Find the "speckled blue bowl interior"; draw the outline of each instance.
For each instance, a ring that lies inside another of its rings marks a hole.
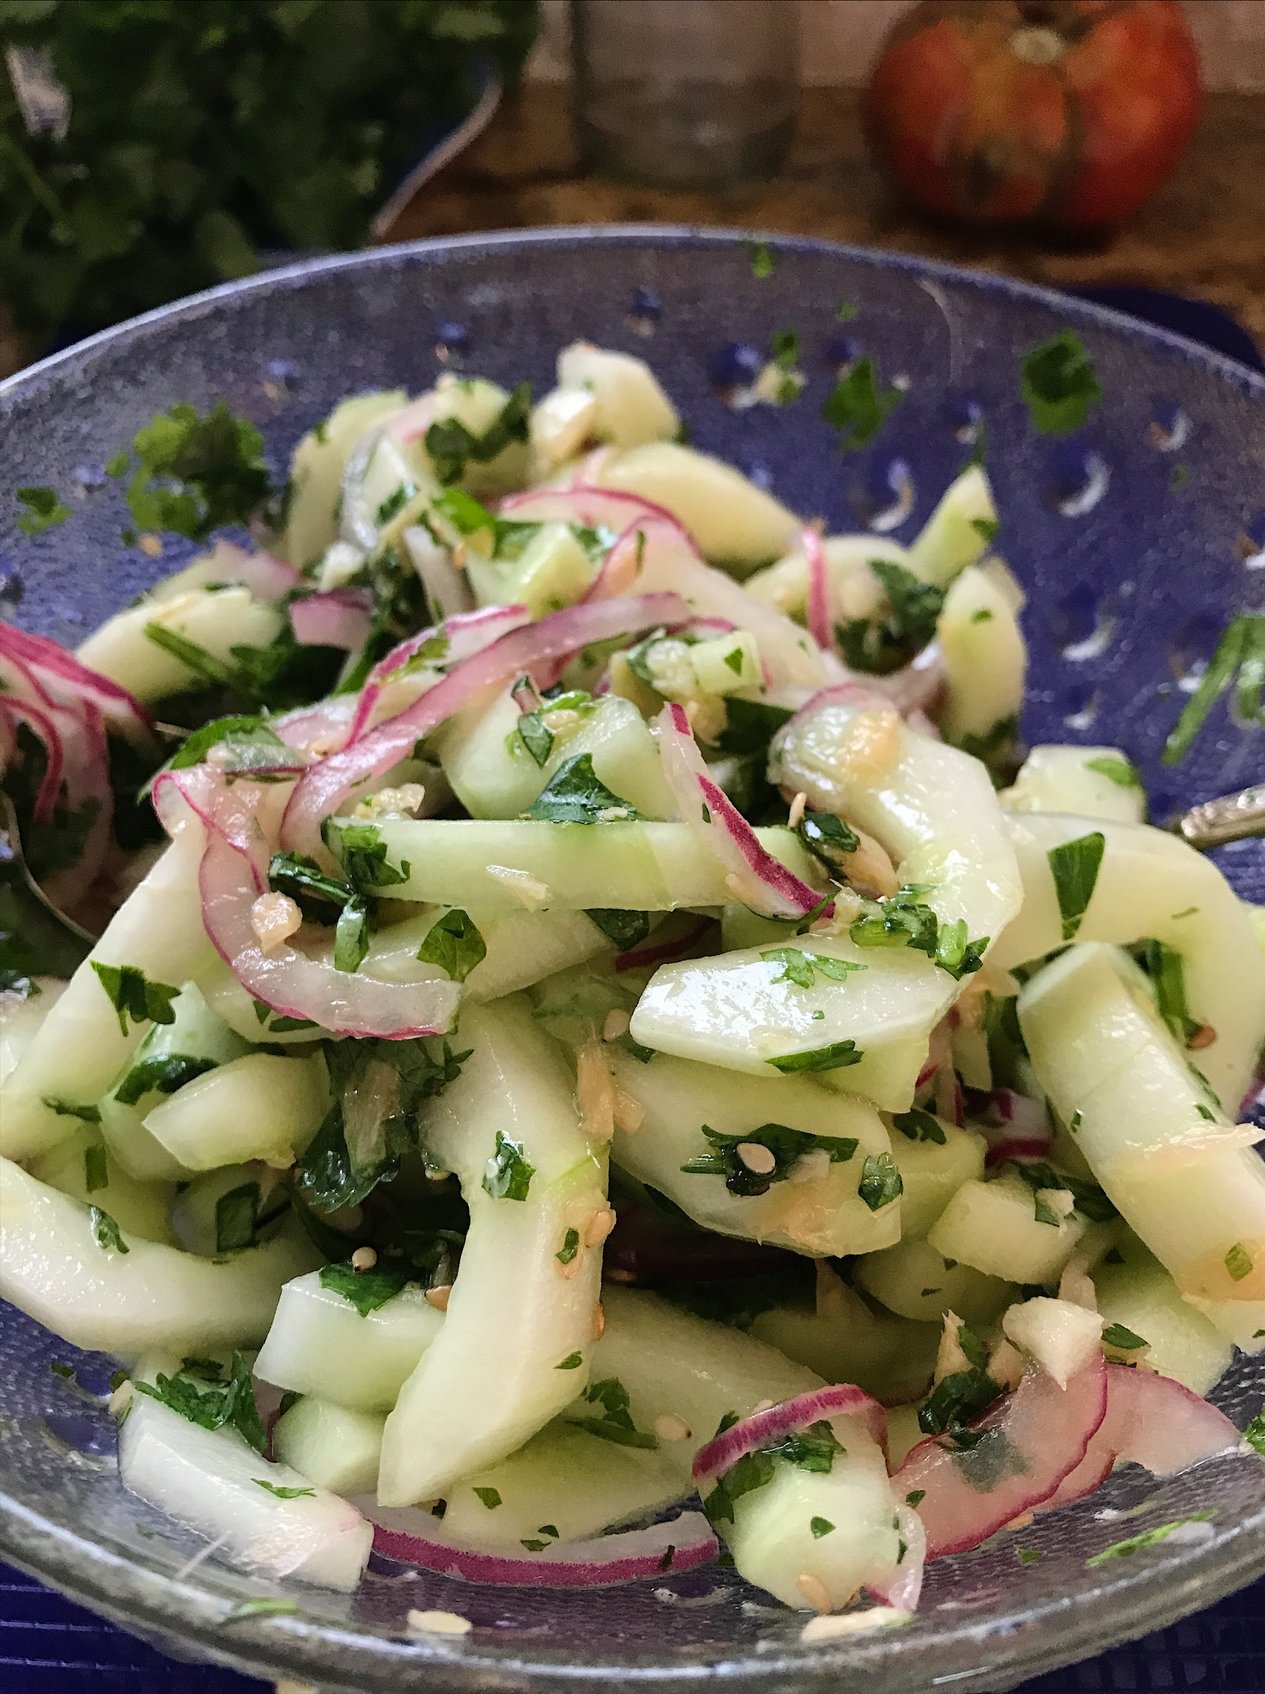
[[[1158,757],[1190,684],[1236,610],[1265,610],[1265,380],[1183,342],[1041,291],[902,259],[804,241],[772,241],[773,271],[758,277],[743,237],[645,229],[519,235],[426,244],[293,268],[168,309],[62,355],[0,388],[0,595],[4,616],[72,643],[188,551],[155,560],[121,542],[125,511],[101,467],[153,413],[183,399],[202,406],[221,398],[259,423],[278,471],[301,433],[348,393],[387,385],[423,389],[446,367],[546,387],[557,347],[580,336],[647,357],[688,421],[694,444],[725,456],[832,531],[875,525],[902,539],[915,533],[982,428],[1003,527],[998,545],[1025,586],[1032,665],[1026,739],[1120,743],[1142,766],[1157,816],[1263,777],[1265,734],[1217,708],[1187,759],[1171,770]],[[722,1571],[581,1594],[465,1586],[380,1566],[351,1599],[293,1586],[296,1614],[224,1623],[231,1609],[267,1590],[208,1559],[188,1567],[199,1545],[122,1493],[113,1470],[111,1421],[48,1370],[74,1354],[7,1307],[0,1311],[0,1553],[172,1649],[345,1690],[609,1688],[612,1684],[685,1685],[716,1674],[745,1689],[914,1690],[939,1684],[997,1689],[1178,1617],[1265,1571],[1265,1493],[1258,1459],[1229,1458],[1163,1483],[1129,1467],[1096,1496],[931,1568],[920,1616],[905,1628],[812,1648],[799,1641],[800,1622]],[[1019,388],[1023,352],[1068,325],[1088,348],[1106,397],[1078,434],[1057,438],[1034,433]],[[739,345],[765,352],[784,329],[800,334],[807,387],[794,406],[733,409],[715,385]],[[866,355],[903,397],[873,444],[845,456],[819,412],[841,365]],[[1111,1540],[1194,1511],[1213,1512],[1206,1531],[1092,1569],[1085,1560]],[[15,488],[46,483],[71,496],[73,520],[35,539],[18,533]],[[417,1605],[458,1610],[476,1625],[463,1639],[409,1640],[404,1617]],[[1263,1399],[1265,1368],[1240,1363],[1214,1396],[1243,1424]],[[1265,842],[1223,850],[1222,865],[1244,896],[1265,900]],[[86,1385],[104,1383],[105,1362],[75,1360]]]

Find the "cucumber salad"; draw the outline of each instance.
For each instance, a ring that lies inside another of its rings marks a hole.
[[[668,1575],[720,1559],[789,1608],[896,1621],[917,1607],[925,1565],[1088,1493],[1126,1461],[1161,1475],[1265,1440],[1265,1422],[1242,1432],[1204,1398],[1234,1355],[1265,1343],[1265,1172],[1248,1115],[1265,1031],[1265,929],[1208,858],[1149,823],[1137,770],[1117,746],[1018,746],[1026,659],[1017,586],[982,465],[967,465],[912,543],[826,529],[685,440],[672,402],[641,360],[574,344],[545,397],[447,373],[430,392],[357,394],[299,441],[284,492],[270,499],[259,434],[223,407],[160,416],[109,466],[155,558],[176,532],[200,543],[187,562],[71,652],[0,625],[0,760],[7,855],[0,890],[0,1261],[4,1297],[69,1345],[112,1356],[122,1484],[257,1576],[354,1589],[371,1556],[477,1582],[590,1586]]]

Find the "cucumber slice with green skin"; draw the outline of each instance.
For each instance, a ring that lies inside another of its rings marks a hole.
[[[197,881],[202,843],[202,828],[191,821],[181,827],[175,839],[119,910],[31,1039],[5,1083],[4,1107],[0,1115],[0,1149],[7,1158],[25,1159],[51,1148],[74,1132],[79,1120],[59,1114],[45,1103],[46,1096],[74,1103],[95,1103],[111,1087],[149,1027],[128,1019],[127,1031],[121,1030],[119,1014],[92,964],[136,967],[151,981],[173,986],[197,975],[214,952],[203,927]]]
[[[1033,1191],[1020,1177],[1007,1175],[991,1181],[969,1181],[960,1187],[928,1234],[927,1242],[946,1259],[951,1259],[994,1277],[1027,1285],[1045,1285],[1057,1282],[1086,1228],[1086,1221],[1078,1212],[1052,1223],[1037,1221]]]
[[[1128,824],[1144,823],[1147,797],[1130,759],[1116,747],[1047,744],[1032,747],[1012,786],[998,797],[1007,812],[1052,812]]]
[[[123,687],[145,705],[206,687],[205,678],[144,633],[149,623],[157,624],[206,651],[212,658],[233,665],[232,647],[262,648],[271,644],[286,625],[283,611],[255,599],[244,585],[214,590],[192,590],[156,601],[144,600],[107,620],[78,647],[81,662]]]
[[[95,1126],[84,1126],[68,1139],[31,1162],[31,1175],[73,1199],[101,1208],[117,1222],[126,1239],[135,1234],[160,1244],[179,1245],[169,1220],[175,1193],[173,1184],[139,1181],[102,1147],[101,1131]],[[104,1183],[98,1180],[104,1155]],[[89,1189],[90,1176],[98,1183]]]
[[[373,1492],[378,1474],[385,1413],[354,1409],[305,1395],[278,1420],[273,1431],[272,1448],[277,1460],[319,1487],[344,1497]]]
[[[527,909],[668,911],[680,907],[720,907],[728,896],[721,861],[700,854],[689,825],[677,822],[611,822],[592,825],[510,821],[384,819],[378,827],[392,865],[410,867],[403,883],[390,887],[390,897],[493,913]],[[809,855],[787,828],[775,827],[755,831],[763,846],[803,880],[816,880]]]
[[[119,1469],[124,1488],[210,1540],[231,1562],[263,1577],[288,1577],[349,1592],[355,1588],[367,1563],[372,1541],[372,1526],[350,1503],[323,1489],[313,1489],[307,1478],[288,1466],[269,1463],[231,1428],[205,1429],[148,1396],[135,1395],[119,1432]],[[300,1490],[299,1498],[282,1499],[270,1492],[268,1487]]]
[[[761,1312],[753,1320],[750,1333],[816,1373],[825,1382],[851,1382],[886,1401],[909,1400],[923,1392],[931,1380],[942,1326],[912,1321],[870,1303],[831,1272],[819,1274],[819,1294],[814,1306],[784,1305]]]
[[[697,1317],[650,1293],[609,1285],[603,1291],[606,1329],[590,1353],[593,1383],[615,1380],[629,1393],[629,1412],[638,1431],[656,1434],[657,1452],[687,1483],[696,1451],[713,1437],[726,1415],[749,1416],[761,1403],[788,1399],[822,1385],[823,1378],[753,1335]]]
[[[962,571],[977,563],[989,548],[989,529],[997,523],[997,513],[988,479],[981,466],[970,466],[953,481],[908,550],[907,568],[924,580],[944,588]]]
[[[535,619],[580,601],[596,575],[596,564],[567,523],[544,523],[514,560],[484,560],[472,555],[467,561],[466,574],[479,605],[524,605]]]
[[[855,1268],[856,1283],[866,1292],[896,1314],[919,1322],[939,1322],[949,1309],[971,1324],[992,1322],[1013,1298],[1013,1285],[996,1277],[986,1276],[962,1263],[949,1267],[943,1257],[924,1240],[903,1239],[895,1246],[859,1259]]]
[[[448,1490],[443,1524],[445,1534],[471,1546],[535,1550],[537,1543],[579,1538],[663,1508],[693,1492],[690,1480],[663,1452],[623,1446],[563,1421],[554,1421],[500,1463],[478,1472]]]
[[[817,933],[796,938],[787,925],[776,947],[860,966],[841,981],[814,971],[812,986],[802,988],[788,978],[784,962],[764,957],[767,948],[749,948],[708,958],[662,965],[650,980],[633,1015],[631,1034],[641,1045],[750,1075],[771,1076],[773,1059],[816,1052],[850,1040],[862,1056],[859,1062],[819,1072],[821,1082],[844,1093],[861,1095],[888,1110],[903,1111],[912,1105],[917,1077],[927,1058],[929,1034],[956,997],[959,985],[924,954],[908,949],[860,948],[844,934]]]
[[[871,1209],[858,1192],[870,1156],[891,1155],[890,1139],[876,1111],[863,1101],[846,1099],[798,1076],[750,1079],[735,1072],[659,1054],[646,1063],[611,1048],[610,1057],[617,1085],[646,1113],[633,1134],[618,1129],[612,1147],[613,1160],[640,1181],[661,1191],[704,1227],[720,1233],[765,1242],[817,1257],[864,1253],[895,1243],[900,1235],[900,1199]],[[757,1134],[763,1126],[784,1126],[830,1143],[855,1142],[851,1157],[836,1163],[815,1152],[786,1179],[773,1182],[764,1193],[743,1196],[731,1192],[723,1174],[690,1173],[681,1166],[715,1151],[703,1133],[704,1124],[726,1135]]]
[[[543,764],[538,764],[517,733],[522,714],[508,692],[498,695],[489,706],[468,708],[447,725],[438,741],[440,757],[452,789],[473,817],[481,819],[515,819],[531,805],[564,761],[589,753],[596,777],[645,818],[670,819],[677,810],[662,773],[657,742],[635,705],[617,695],[609,695],[577,711],[545,709],[544,722],[555,737]]]
[[[727,635],[697,642],[688,649],[688,660],[699,691],[723,698],[741,691],[761,690],[763,683],[763,675],[757,642],[751,634],[740,630]]]
[[[191,1080],[148,1112],[144,1127],[187,1170],[208,1170],[257,1159],[287,1169],[313,1136],[330,1108],[329,1084],[324,1062],[319,1056],[290,1058],[255,1052],[232,1060]]]
[[[1017,914],[1024,891],[1008,828],[985,768],[968,754],[910,730],[893,713],[862,710],[834,701],[779,732],[772,746],[770,778],[788,789],[802,789],[817,809],[836,813],[878,840],[892,857],[902,885],[926,885],[925,900],[947,924],[965,918],[970,938],[997,938]],[[864,977],[847,985],[854,993]]]
[[[947,592],[937,624],[937,634],[945,665],[945,694],[938,722],[947,738],[956,742],[987,737],[997,725],[1017,718],[1023,704],[1028,653],[1011,594],[986,572],[972,565],[961,572]]]
[[[520,911],[473,918],[487,952],[468,974],[464,983],[466,997],[481,1004],[529,987],[613,948],[607,937],[585,913],[560,911],[532,912]],[[371,940],[369,952],[360,968],[362,974],[386,981],[410,984],[444,975],[437,965],[419,961],[417,955],[431,929],[449,915],[443,910],[430,910],[379,931]]]
[[[6,1159],[0,1161],[0,1255],[6,1299],[72,1345],[132,1359],[155,1347],[187,1354],[204,1354],[219,1347],[254,1345],[267,1333],[282,1283],[310,1268],[316,1255],[308,1242],[285,1234],[258,1247],[216,1261],[197,1257],[163,1244],[124,1235],[127,1252],[98,1243],[98,1229],[107,1234],[88,1207],[46,1185]]]
[[[673,441],[658,441],[619,453],[602,463],[594,478],[599,486],[635,494],[668,510],[689,531],[703,555],[740,575],[781,556],[793,545],[802,522],[790,511],[728,464]]]
[[[1121,1353],[1120,1357],[1141,1357],[1160,1374],[1174,1378],[1196,1393],[1204,1397],[1232,1362],[1233,1347],[1206,1316],[1184,1299],[1167,1270],[1138,1244],[1123,1246],[1124,1264],[1100,1264],[1093,1274],[1099,1310],[1107,1326],[1121,1324],[1150,1345],[1145,1355]]]
[[[913,1139],[894,1125],[890,1146],[902,1179],[901,1240],[924,1239],[956,1191],[966,1181],[983,1177],[986,1148],[985,1138],[974,1130],[963,1128],[930,1113],[917,1115]],[[944,1140],[938,1141],[920,1133],[917,1125],[929,1119],[933,1120],[927,1127],[930,1137],[938,1130]]]
[[[291,490],[285,529],[278,548],[284,558],[300,570],[316,560],[336,538],[338,509],[345,463],[355,445],[376,425],[405,404],[407,397],[403,389],[358,395],[341,402],[317,429],[309,432],[301,439],[292,457],[289,483]]]
[[[5,1083],[46,1017],[65,989],[66,983],[59,979],[42,976],[32,979],[35,992],[24,995],[15,990],[0,991],[0,1084]]]
[[[775,1459],[771,1480],[734,1501],[732,1524],[719,1525],[740,1574],[789,1606],[834,1610],[848,1603],[864,1585],[880,1585],[891,1578],[908,1552],[900,1536],[897,1500],[889,1480],[883,1454],[858,1417],[841,1416],[829,1421],[844,1450],[834,1454],[829,1472],[809,1471],[782,1458]]]
[[[507,1456],[566,1406],[585,1385],[600,1282],[600,1251],[584,1245],[585,1236],[605,1204],[605,1162],[592,1152],[577,1115],[570,1069],[521,1001],[505,1000],[492,1007],[469,1007],[463,1014],[456,1044],[473,1050],[460,1075],[435,1102],[427,1123],[427,1150],[436,1163],[457,1173],[472,1219],[442,1329],[403,1388],[386,1425],[378,1492],[385,1505],[407,1505],[439,1495],[455,1481]],[[515,1144],[532,1170],[524,1198],[496,1197],[498,1144],[504,1169],[506,1141]],[[559,1259],[570,1231],[578,1233],[578,1252],[568,1263]],[[559,1368],[578,1352],[581,1364]]]
[[[241,1038],[211,1009],[197,984],[186,982],[173,1003],[174,1021],[169,1025],[152,1025],[120,1079],[98,1104],[103,1135],[112,1157],[131,1175],[142,1180],[178,1180],[188,1175],[188,1170],[144,1125],[145,1114],[170,1096],[167,1091],[149,1087],[132,1102],[118,1099],[119,1090],[127,1093],[145,1077],[138,1069],[165,1059],[184,1059],[218,1065],[250,1052],[250,1044]]]
[[[1227,1111],[1235,1113],[1251,1081],[1265,1025],[1265,961],[1245,908],[1214,864],[1175,836],[1154,828],[1060,815],[1025,814],[1008,820],[1025,888],[1022,909],[991,955],[999,966],[1008,969],[1042,957],[1060,947],[1065,939],[1049,851],[1094,832],[1102,832],[1105,846],[1090,900],[1075,934],[1077,940],[1127,946],[1146,938],[1164,941],[1181,955],[1190,1016],[1215,1030],[1215,1040],[1196,1054],[1198,1065]]]
[[[282,1288],[274,1317],[255,1364],[255,1376],[278,1387],[362,1411],[389,1411],[443,1325],[443,1315],[425,1299],[422,1288],[411,1284],[364,1317],[342,1294],[321,1285],[318,1271],[292,1279]]]
[[[1019,1018],[1036,1073],[1059,1116],[1075,1127],[1075,1140],[1096,1178],[1133,1231],[1168,1270],[1181,1290],[1228,1337],[1256,1352],[1265,1338],[1243,1337],[1244,1314],[1255,1315],[1265,1301],[1265,1166],[1237,1127],[1215,1108],[1162,1022],[1132,960],[1101,943],[1073,947],[1032,979],[1019,996]]]

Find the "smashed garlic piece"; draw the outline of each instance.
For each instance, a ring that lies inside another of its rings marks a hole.
[[[265,953],[277,950],[302,926],[302,911],[294,900],[282,892],[274,891],[259,896],[252,904],[250,918],[251,926]]]

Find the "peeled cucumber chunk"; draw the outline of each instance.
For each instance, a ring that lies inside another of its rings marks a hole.
[[[59,998],[66,985],[63,981],[49,977],[36,977],[33,981],[36,992],[24,994],[16,990],[0,990],[0,1084],[4,1084],[16,1066],[19,1058],[30,1044],[40,1026]]]
[[[936,626],[945,669],[945,692],[938,722],[947,739],[969,746],[972,739],[985,739],[999,726],[1017,718],[1023,703],[1028,652],[1010,596],[999,583],[974,565],[963,570],[948,590]]]
[[[997,522],[997,513],[989,481],[982,467],[972,465],[962,472],[948,488],[908,551],[907,568],[926,581],[945,588],[962,570],[977,563],[988,549],[990,532]]]
[[[300,1234],[303,1225],[291,1215],[290,1195],[283,1189],[281,1173],[256,1163],[225,1166],[197,1175],[180,1185],[170,1211],[170,1224],[176,1243],[192,1253],[211,1258],[240,1245],[247,1228],[256,1239],[267,1239],[284,1230],[293,1236]],[[237,1192],[248,1187],[254,1190],[253,1195],[242,1195]],[[233,1196],[221,1212],[221,1202]],[[225,1234],[233,1244],[221,1242]]]
[[[278,549],[289,562],[301,569],[316,560],[335,539],[342,478],[347,458],[358,440],[387,416],[403,407],[407,397],[403,390],[359,394],[341,402],[319,427],[303,436],[295,450],[290,467],[291,496],[287,509],[285,530]]]
[[[922,1393],[931,1379],[941,1332],[940,1323],[915,1322],[871,1303],[829,1271],[819,1272],[817,1300],[812,1305],[792,1304],[778,1306],[755,1315],[750,1333],[831,1382],[851,1382],[886,1401],[909,1399]]]
[[[600,486],[632,493],[667,509],[689,531],[706,559],[723,563],[739,574],[784,555],[801,529],[799,518],[725,462],[673,441],[658,441],[621,452],[602,463],[594,478]]]
[[[401,1389],[441,1330],[444,1315],[425,1299],[422,1289],[412,1283],[364,1317],[340,1292],[322,1286],[318,1271],[288,1281],[281,1292],[273,1320],[255,1363],[255,1376],[272,1385],[356,1410],[387,1412],[394,1406]]]
[[[1144,1363],[1162,1374],[1177,1379],[1193,1392],[1205,1396],[1231,1363],[1234,1348],[1205,1315],[1185,1300],[1166,1269],[1141,1247],[1125,1246],[1122,1264],[1101,1263],[1093,1273],[1099,1311],[1107,1325],[1121,1324],[1149,1344]]]
[[[882,1453],[859,1417],[839,1416],[830,1422],[844,1450],[834,1454],[829,1472],[824,1473],[776,1458],[771,1480],[734,1501],[732,1524],[720,1526],[739,1573],[791,1607],[829,1606],[831,1610],[844,1606],[864,1586],[888,1581],[898,1570],[903,1548],[894,1493]]]
[[[705,1228],[821,1256],[865,1253],[895,1242],[900,1234],[900,1198],[872,1209],[858,1193],[870,1157],[890,1156],[890,1139],[876,1111],[865,1102],[844,1098],[798,1075],[750,1078],[731,1071],[657,1053],[647,1063],[611,1048],[610,1059],[618,1088],[645,1111],[635,1131],[617,1130],[611,1153],[615,1162],[639,1180],[661,1191]],[[714,1150],[702,1131],[704,1124],[726,1135],[758,1134],[763,1126],[783,1126],[841,1147],[855,1143],[848,1159],[830,1163],[828,1154],[812,1153],[796,1163],[789,1178],[772,1183],[763,1193],[743,1196],[730,1191],[724,1175],[684,1172],[681,1166]]]
[[[197,882],[203,830],[190,819],[119,910],[33,1036],[5,1084],[0,1123],[0,1149],[7,1158],[27,1159],[73,1134],[79,1120],[58,1113],[46,1103],[47,1097],[76,1104],[94,1103],[108,1091],[149,1027],[128,1020],[125,1032],[118,1012],[92,965],[129,966],[142,970],[148,980],[174,987],[197,974],[213,951],[203,926]]]
[[[512,1549],[517,1553],[524,1542],[567,1540],[586,1536],[666,1506],[692,1491],[690,1481],[663,1452],[623,1446],[560,1419],[550,1424],[498,1464],[479,1471],[449,1489],[443,1522],[445,1535],[473,1546]],[[540,1534],[548,1526],[554,1534]]]
[[[874,532],[823,537],[822,545],[831,599],[848,619],[872,616],[884,599],[883,588],[869,566],[872,561],[905,566],[908,552],[904,546]],[[748,577],[743,585],[750,594],[803,622],[805,616],[809,577],[808,559],[802,545],[797,545],[783,558]]]
[[[1052,745],[1033,746],[1019,771],[1012,787],[998,796],[1004,809],[1010,812],[1053,812],[1128,824],[1144,823],[1147,797],[1133,764],[1121,750],[1112,746]]]
[[[164,1348],[184,1354],[204,1354],[219,1347],[255,1345],[267,1333],[282,1283],[310,1268],[315,1254],[308,1243],[285,1236],[215,1261],[124,1234],[125,1251],[111,1244],[109,1231],[89,1207],[44,1184],[7,1159],[0,1161],[0,1264],[5,1298],[71,1344],[132,1359],[149,1349]]]
[[[1227,1112],[1236,1112],[1252,1078],[1265,1027],[1265,958],[1255,938],[1247,911],[1213,862],[1168,832],[1148,827],[1061,815],[1031,813],[1010,816],[1009,827],[1023,882],[1023,907],[990,956],[1005,970],[1043,957],[1061,946],[1066,938],[1049,857],[1050,851],[1096,831],[1104,835],[1105,847],[1085,914],[1075,931],[1076,940],[1127,946],[1147,938],[1165,942],[1181,955],[1189,1014],[1216,1034],[1194,1057]]]
[[[212,1541],[229,1561],[263,1577],[288,1577],[349,1592],[355,1588],[366,1566],[372,1542],[372,1526],[350,1503],[323,1489],[311,1489],[308,1479],[285,1464],[271,1464],[231,1428],[205,1429],[148,1396],[135,1395],[119,1432],[119,1469],[124,1486],[149,1504]],[[259,1485],[261,1479],[275,1488],[300,1490],[299,1498],[282,1499]]]
[[[126,1235],[137,1234],[157,1243],[177,1244],[170,1223],[170,1212],[175,1190],[172,1184],[136,1180],[104,1147],[98,1127],[84,1125],[70,1138],[30,1162],[31,1175],[72,1198],[101,1208],[114,1218]]]
[[[589,753],[597,778],[642,816],[659,819],[673,817],[676,808],[662,773],[658,747],[648,726],[632,702],[611,694],[578,710],[543,709],[542,721],[555,737],[543,764],[539,765],[517,733],[522,713],[506,692],[484,706],[468,707],[448,724],[437,741],[440,757],[454,792],[474,818],[513,819],[529,808],[564,761]]]
[[[774,1074],[771,1059],[819,1051],[841,1042],[853,1042],[861,1060],[815,1073],[828,1087],[860,1095],[889,1110],[904,1111],[912,1104],[916,1080],[926,1060],[929,1034],[956,997],[957,983],[922,953],[906,948],[860,948],[845,934],[821,933],[796,938],[787,925],[772,950],[794,950],[858,966],[841,981],[814,971],[812,985],[804,988],[788,978],[784,961],[766,958],[767,946],[659,966],[643,994],[632,1019],[632,1037],[646,1047],[765,1078]]]
[[[491,1006],[465,1008],[455,1042],[473,1051],[458,1077],[437,1099],[427,1120],[427,1152],[439,1166],[455,1171],[471,1213],[470,1227],[441,1330],[404,1386],[385,1427],[379,1495],[385,1505],[407,1505],[437,1496],[458,1479],[505,1457],[565,1407],[585,1385],[600,1281],[601,1252],[583,1241],[605,1204],[605,1161],[592,1152],[577,1115],[571,1071],[521,1000],[508,999]],[[502,1164],[512,1151],[531,1168],[524,1199],[496,1195],[498,1142]],[[563,1261],[569,1231],[576,1231],[574,1258]],[[559,1368],[578,1353],[581,1362]]]
[[[986,1145],[983,1135],[928,1113],[917,1113],[912,1137],[894,1124],[890,1147],[902,1179],[901,1220],[901,1241],[924,1238],[963,1182],[983,1177]]]
[[[145,1116],[145,1128],[188,1170],[209,1170],[224,1165],[257,1159],[285,1169],[316,1132],[329,1109],[329,1087],[324,1061],[318,1056],[292,1058],[249,1052],[197,1077],[156,1106]]]
[[[1131,1228],[1213,1323],[1242,1345],[1241,1313],[1265,1300],[1265,1165],[1240,1130],[1217,1108],[1160,1019],[1136,967],[1122,952],[1102,944],[1082,944],[1068,951],[1034,977],[1019,994],[1019,1017],[1035,1071],[1053,1106],[1069,1127],[1100,1184]]]
[[[925,1240],[909,1239],[858,1260],[854,1275],[859,1286],[888,1309],[903,1317],[922,1322],[937,1322],[950,1310],[971,1324],[992,1322],[1009,1302],[1013,1292],[1010,1283],[958,1263],[950,1267],[943,1256]]]
[[[1020,1177],[1006,1175],[991,1181],[968,1181],[957,1191],[927,1236],[928,1244],[944,1257],[994,1277],[1027,1285],[1056,1283],[1086,1227],[1084,1218],[1075,1212],[1053,1224],[1036,1220],[1034,1192]]]
[[[497,422],[510,396],[504,388],[484,378],[460,378],[445,372],[434,386],[436,421],[456,420],[476,438],[482,436]],[[483,463],[472,458],[466,461],[460,480],[461,487],[480,498],[506,493],[524,486],[528,469],[528,449],[525,440],[514,439],[494,458]],[[423,439],[413,445],[424,463],[433,471]]]
[[[132,693],[143,705],[206,687],[205,677],[145,634],[148,624],[157,624],[207,652],[214,660],[234,664],[233,647],[263,648],[271,645],[285,626],[285,613],[275,606],[256,600],[245,586],[231,586],[213,590],[194,590],[155,601],[144,600],[108,619],[79,646],[78,655],[84,664]]]
[[[392,864],[410,866],[404,882],[389,889],[391,898],[457,906],[466,910],[494,913],[527,909],[587,910],[594,907],[663,912],[680,907],[720,906],[728,896],[721,861],[701,855],[689,825],[677,822],[609,822],[590,824],[551,824],[532,821],[410,820],[384,819],[379,830]],[[815,880],[809,856],[789,829],[774,827],[755,832],[765,847],[804,880]]]
[[[524,989],[612,948],[609,939],[583,911],[521,911],[471,917],[481,936],[487,953],[465,978],[465,997],[482,1003]],[[429,909],[419,915],[377,931],[360,972],[376,979],[407,984],[444,974],[437,965],[419,962],[417,955],[433,925],[446,919],[447,912]]]
[[[524,605],[536,619],[582,600],[595,575],[595,564],[569,524],[558,522],[542,524],[515,560],[484,560],[470,557],[465,571],[479,605]]]
[[[273,1430],[272,1448],[278,1461],[320,1487],[343,1497],[372,1492],[376,1485],[385,1413],[354,1409],[306,1395],[281,1416]]]
[[[656,441],[669,441],[678,433],[679,421],[675,408],[646,362],[630,355],[577,342],[560,351],[557,361],[558,386],[591,394],[596,408],[592,437],[625,449]]]
[[[532,989],[533,1017],[550,1036],[572,1050],[601,1036],[611,1012],[632,1013],[645,975],[637,972],[614,972],[599,961],[593,965],[567,969],[545,979]]]

